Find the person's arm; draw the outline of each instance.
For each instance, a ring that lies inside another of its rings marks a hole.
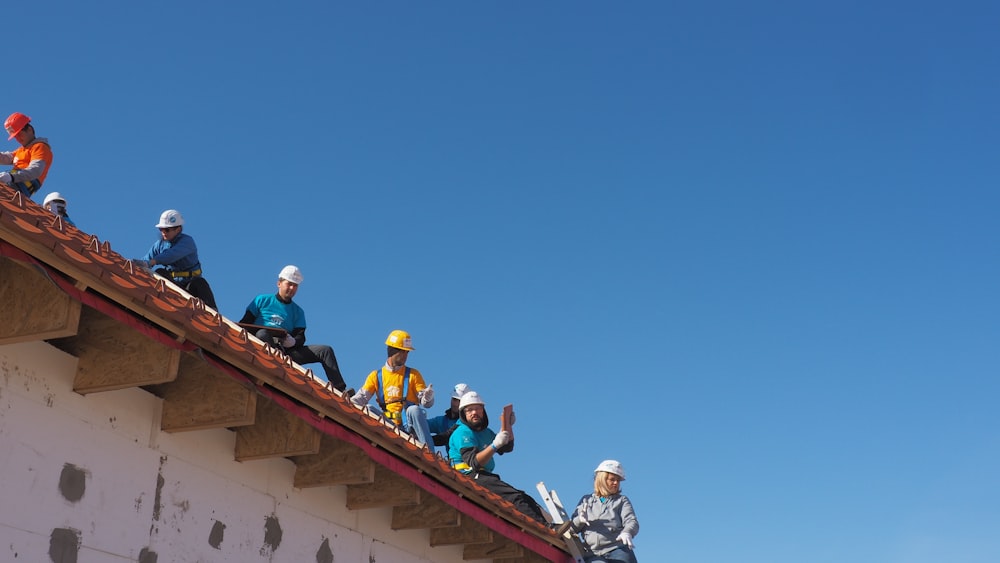
[[[288,335],[294,338],[295,342],[294,346],[303,346],[306,339],[304,327],[298,327],[289,332]]]
[[[490,445],[477,452],[474,447],[464,448],[460,450],[461,460],[470,467],[473,473],[480,471],[485,464],[492,458],[495,452]]]
[[[588,509],[590,505],[589,501],[592,495],[584,495],[580,500],[576,508],[571,515],[570,519],[574,530],[578,531],[582,530],[590,525],[589,521],[591,517]]]
[[[364,407],[374,395],[374,394],[377,389],[377,370],[370,373],[362,386],[355,395],[351,398],[351,402],[355,405],[360,408]]]
[[[637,535],[639,530],[639,524],[632,505],[629,499],[625,496],[621,495],[622,502],[621,509],[621,517],[623,524],[623,531],[628,533],[633,537]]]
[[[171,265],[184,258],[197,252],[196,246],[192,237],[180,233],[173,241],[171,247],[161,250],[159,254],[149,260],[151,265]]]
[[[13,152],[7,151],[0,151],[0,164],[9,165],[13,165]]]
[[[51,159],[51,151],[45,143],[36,142],[28,147],[30,158],[28,166],[24,168],[11,170],[10,173],[15,182],[34,181],[41,177]]]
[[[416,372],[417,373],[411,373],[413,387],[416,391],[417,401],[422,408],[431,408],[434,404],[434,394],[432,385],[426,385],[420,373]]]

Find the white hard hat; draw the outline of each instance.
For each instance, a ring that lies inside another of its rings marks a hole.
[[[461,399],[466,394],[470,392],[468,385],[463,383],[455,385],[451,398],[456,399]]]
[[[303,280],[303,276],[299,268],[293,265],[288,265],[283,268],[279,274],[279,279],[283,279],[296,284],[301,284]]]
[[[482,399],[478,393],[474,391],[470,391],[465,394],[461,398],[459,410],[462,411],[468,406],[476,404],[485,405],[484,401]]]
[[[623,482],[625,479],[625,473],[622,464],[616,460],[603,460],[595,470],[595,474],[599,472],[605,472],[617,475]]]
[[[163,212],[160,217],[159,222],[155,227],[158,228],[168,228],[180,226],[184,225],[184,220],[179,211],[171,209]]]
[[[66,199],[58,192],[53,192],[48,194],[45,198],[43,202],[43,207],[48,205],[51,201],[61,201],[66,204]]]

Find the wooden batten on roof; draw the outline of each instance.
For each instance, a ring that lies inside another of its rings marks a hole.
[[[395,428],[361,410],[281,353],[170,283],[152,276],[112,250],[111,245],[75,228],[7,186],[0,183],[0,307],[6,322],[0,325],[0,345],[43,340],[79,359],[73,389],[82,395],[138,386],[162,399],[161,429],[166,432],[186,432],[225,427],[236,432],[234,459],[245,462],[284,456],[295,464],[294,487],[345,486],[347,510],[391,507],[391,529],[427,529],[430,546],[463,545],[464,559],[489,559],[505,563],[571,561],[560,536],[517,511],[511,504],[451,469],[445,460],[422,448]]]

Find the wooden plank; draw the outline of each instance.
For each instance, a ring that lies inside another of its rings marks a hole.
[[[492,543],[494,540],[494,532],[482,524],[470,518],[461,518],[461,522],[459,526],[455,527],[433,528],[430,531],[430,546],[434,547],[448,545],[455,545],[477,543]]]
[[[163,412],[161,418],[161,429],[166,432],[192,431],[213,428],[230,428],[254,424],[258,396],[256,392],[241,385],[226,374],[220,372],[206,362],[191,354],[184,354],[176,380],[170,384],[157,387],[153,392],[164,399]]]
[[[236,432],[235,457],[237,461],[315,454],[320,452],[321,433],[304,421],[278,406],[272,400],[258,399],[254,424],[237,428]]]
[[[523,557],[509,558],[502,558],[494,559],[493,563],[550,563],[549,559],[531,551],[525,550]]]
[[[72,336],[77,334],[82,305],[63,292],[35,269],[15,260],[0,257],[0,314],[4,320],[0,325],[0,344],[11,344]]]
[[[84,306],[81,311],[79,328],[76,336],[50,340],[51,344],[79,359],[73,387],[75,392],[83,394],[168,382],[176,378],[180,357],[180,351],[163,345],[91,308]]]
[[[421,490],[411,482],[381,465],[376,464],[374,482],[366,484],[348,485],[346,493],[346,505],[348,509],[355,510],[391,506],[418,505],[421,501]]]
[[[524,556],[525,550],[521,545],[498,535],[492,543],[467,544],[463,550],[463,560],[485,559],[519,558]]]
[[[376,465],[364,451],[353,445],[324,434],[321,438],[320,453],[312,455],[296,456],[289,458],[297,465],[293,485],[297,488],[370,483],[374,482]]]
[[[392,518],[390,526],[392,530],[437,528],[446,527],[455,527],[461,524],[460,513],[455,509],[436,497],[427,494],[419,505],[409,506],[397,506],[393,508]]]

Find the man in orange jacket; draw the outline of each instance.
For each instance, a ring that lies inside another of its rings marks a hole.
[[[15,112],[6,119],[4,127],[9,134],[8,140],[15,139],[20,143],[21,147],[11,152],[0,152],[0,164],[10,164],[14,167],[9,171],[0,172],[0,182],[8,185],[20,191],[29,198],[42,186],[52,162],[52,151],[46,138],[36,137],[30,118],[24,114]]]

